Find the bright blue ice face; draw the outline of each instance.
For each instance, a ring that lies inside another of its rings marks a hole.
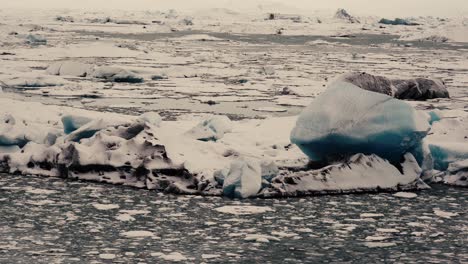
[[[87,123],[89,123],[92,119],[80,116],[66,115],[67,116],[63,116],[61,120],[62,120],[64,131],[67,134],[69,134],[76,130]]]
[[[460,149],[454,148],[450,146],[438,145],[433,144],[429,144],[429,148],[431,152],[432,157],[434,161],[434,169],[444,171],[448,168],[450,163],[462,160],[468,159],[468,150],[463,151]]]
[[[428,119],[423,114],[419,113],[410,105],[404,102],[385,95],[364,90],[351,84],[342,82],[335,82],[327,90],[313,101],[300,115],[296,125],[291,134],[291,141],[296,144],[311,160],[328,162],[340,160],[357,153],[370,154],[375,154],[392,162],[399,163],[404,154],[421,148],[422,140],[427,134],[429,127]]]

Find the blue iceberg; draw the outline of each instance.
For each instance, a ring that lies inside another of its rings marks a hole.
[[[297,145],[312,161],[327,163],[344,160],[355,154],[362,153],[367,155],[375,154],[389,161],[393,164],[400,164],[405,153],[412,153],[421,166],[425,155],[422,139],[427,135],[430,128],[427,115],[417,111],[410,105],[403,101],[398,100],[386,95],[364,90],[352,84],[339,81],[331,84],[329,88],[312,102],[300,115],[296,125],[291,134],[291,141]]]

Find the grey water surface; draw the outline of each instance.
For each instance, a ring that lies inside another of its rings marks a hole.
[[[435,185],[431,190],[418,192],[416,198],[400,198],[390,194],[341,195],[283,199],[232,200],[214,197],[164,195],[156,192],[119,186],[41,177],[0,174],[0,263],[168,263],[172,261],[160,257],[177,251],[186,258],[182,263],[468,263],[467,189]],[[218,212],[216,208],[233,205],[238,206],[250,205],[270,209],[266,212],[247,215],[237,215]],[[266,243],[245,240],[251,234],[274,236]],[[132,238],[124,235],[130,231],[150,231],[154,236]],[[121,215],[130,214],[134,221],[122,219]],[[105,259],[110,255],[113,259]]]

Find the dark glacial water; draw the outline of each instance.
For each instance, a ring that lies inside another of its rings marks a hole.
[[[125,187],[41,177],[0,175],[0,263],[164,263],[179,260],[183,263],[468,263],[467,189],[435,186],[430,190],[419,192],[415,198],[400,198],[390,194],[376,194],[325,196],[304,198],[237,201],[214,197],[162,195],[155,192]],[[238,206],[245,209],[253,205],[260,213],[241,215],[220,212],[219,207]]]

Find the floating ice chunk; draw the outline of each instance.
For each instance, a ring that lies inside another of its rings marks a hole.
[[[107,260],[111,260],[116,258],[116,255],[114,254],[99,254],[99,258]]]
[[[390,237],[380,236],[368,236],[364,239],[370,241],[382,241],[390,239]]]
[[[395,18],[394,20],[383,18],[379,21],[380,24],[391,25],[398,25],[411,26],[415,26],[419,25],[418,23],[407,21],[409,20],[399,18]]]
[[[202,254],[202,259],[212,259],[221,257],[221,255],[215,254]]]
[[[178,252],[172,252],[168,254],[163,254],[159,256],[161,259],[174,262],[186,261],[188,259],[185,256]]]
[[[454,213],[448,212],[441,210],[438,208],[437,208],[433,210],[435,215],[436,215],[443,218],[451,218],[459,215],[458,213]]]
[[[214,210],[222,213],[238,215],[242,215],[259,214],[269,212],[274,212],[275,210],[270,207],[264,206],[224,206],[216,208]]]
[[[291,134],[291,141],[296,144],[311,160],[325,162],[338,161],[357,153],[370,154],[375,154],[397,165],[405,153],[412,152],[421,156],[420,151],[423,139],[429,131],[429,125],[426,115],[417,111],[410,105],[404,102],[385,95],[364,90],[352,84],[343,82],[336,82],[312,102],[300,115],[296,125]],[[422,158],[418,162],[422,163]]]
[[[139,83],[143,82],[143,78],[142,78],[138,76],[134,73],[125,69],[115,67],[107,66],[103,66],[95,69],[95,70],[92,74],[93,77],[98,78],[104,79],[108,81],[117,82]]]
[[[64,129],[65,134],[69,134],[83,126],[88,123],[92,121],[92,119],[88,117],[79,116],[75,115],[66,115],[61,118],[61,119]]]
[[[45,37],[38,35],[29,34],[26,38],[26,43],[32,45],[46,45],[47,43],[47,41]]]
[[[227,176],[224,180],[223,189],[223,195],[228,197],[235,198],[246,198],[255,196],[258,192],[260,190],[262,181],[261,174],[261,167],[259,163],[252,160],[239,159],[232,162],[229,172]]]
[[[140,120],[144,122],[146,122],[154,126],[158,126],[157,127],[161,124],[162,120],[161,116],[158,113],[154,112],[146,112],[138,117],[138,120]]]
[[[246,242],[247,241],[252,241],[262,243],[268,243],[271,241],[280,241],[280,239],[274,236],[258,234],[250,234],[245,237]]]
[[[360,214],[360,217],[363,218],[369,218],[384,217],[384,214],[378,213],[364,213]]]
[[[28,193],[40,195],[48,195],[52,194],[57,193],[56,191],[47,189],[43,189],[28,187],[25,191]]]
[[[131,238],[137,238],[150,237],[154,237],[154,234],[152,232],[148,231],[134,230],[136,231],[131,231],[123,232],[119,235],[126,237]]]
[[[413,198],[417,197],[417,194],[408,192],[398,192],[394,194],[395,197],[404,198]]]
[[[203,141],[215,141],[221,139],[224,135],[224,134],[232,131],[232,123],[230,119],[226,116],[213,116],[203,121],[193,128],[184,134],[190,137],[196,139]]]
[[[116,219],[120,221],[133,221],[136,219],[129,214],[123,213],[125,214],[120,214],[116,216]]]
[[[46,71],[48,74],[55,75],[64,75],[68,76],[85,77],[91,73],[93,72],[93,65],[72,61],[60,61],[52,64],[48,67]]]
[[[394,246],[397,244],[393,242],[366,242],[363,244],[367,247],[371,248],[375,248],[388,247]]]
[[[91,205],[94,205],[92,206],[99,210],[107,210],[118,209],[120,206],[117,204],[103,204],[95,203]]]
[[[399,233],[401,232],[397,229],[385,228],[377,228],[376,230],[377,232],[386,233]]]

